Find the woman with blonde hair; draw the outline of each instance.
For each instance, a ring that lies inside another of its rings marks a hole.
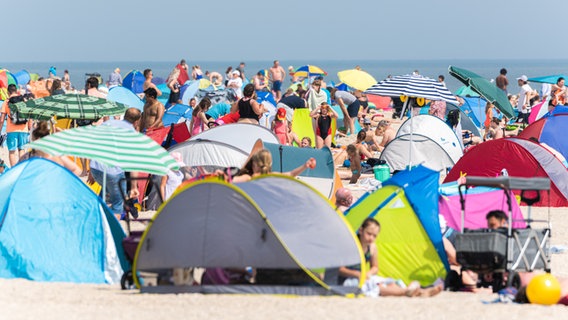
[[[179,84],[178,79],[179,76],[181,72],[176,66],[169,75],[166,81],[167,87],[170,89],[170,93],[167,105],[173,105],[181,103],[180,90],[181,85]]]
[[[268,174],[272,172],[272,157],[270,151],[266,149],[261,149],[254,153],[240,171],[238,175],[232,179],[233,182],[244,182],[249,181],[253,178],[262,175]],[[291,171],[282,173],[282,174],[295,177],[302,173],[306,168],[314,169],[316,165],[316,161],[314,158],[310,158],[302,165],[296,168]]]

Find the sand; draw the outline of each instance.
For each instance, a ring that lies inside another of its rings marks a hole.
[[[56,283],[41,283],[18,279],[12,280],[0,279],[0,319],[62,319],[164,319],[175,318],[198,319],[376,319],[481,319],[485,318],[504,319],[566,319],[568,315],[568,308],[560,305],[550,306],[508,304],[497,303],[489,305],[483,302],[495,300],[497,295],[489,293],[466,293],[444,292],[432,298],[414,298],[398,297],[353,299],[338,297],[288,297],[261,295],[233,295],[169,294],[164,295],[140,294],[137,290],[125,291],[121,290],[119,285],[103,285]],[[568,221],[565,208],[550,208],[552,227],[551,245],[568,246]],[[568,253],[552,254],[552,272],[557,276],[568,277]],[[532,214],[535,219],[547,219],[549,208],[532,208]],[[526,214],[527,208],[523,206],[522,210]]]

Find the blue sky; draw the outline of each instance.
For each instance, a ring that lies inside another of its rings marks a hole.
[[[210,61],[227,60],[324,60],[469,59],[566,59],[565,25],[560,16],[554,18],[556,12],[568,12],[568,0],[531,1],[478,0],[474,1],[446,0],[356,0],[339,2],[314,0],[263,1],[251,0],[234,1],[222,0],[205,1],[179,0],[146,1],[134,0],[102,0],[92,1],[62,0],[28,0],[2,15],[5,29],[2,49],[0,55],[0,62],[85,61],[176,61],[181,58]]]

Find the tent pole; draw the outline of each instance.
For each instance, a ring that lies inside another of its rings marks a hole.
[[[107,169],[105,164],[103,172],[103,178],[102,193],[102,197],[103,203],[107,204],[106,203],[106,193],[107,175]]]

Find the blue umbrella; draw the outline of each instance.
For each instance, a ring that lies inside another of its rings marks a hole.
[[[567,80],[568,82],[568,75],[560,74],[556,74],[558,75],[554,75],[544,76],[538,77],[528,78],[528,81],[532,82],[541,83],[556,84],[559,78],[561,77]]]

